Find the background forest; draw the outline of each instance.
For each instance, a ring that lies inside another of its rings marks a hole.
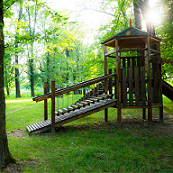
[[[92,32],[84,28],[84,23],[78,20],[78,18],[71,18],[72,12],[65,10],[57,11],[51,8],[46,1],[36,0],[20,0],[12,5],[12,1],[5,1],[5,27],[4,31],[5,37],[5,83],[6,97],[14,96],[17,97],[26,96],[26,91],[30,91],[28,96],[33,96],[42,94],[42,86],[44,81],[48,81],[48,88],[50,88],[50,81],[55,80],[58,88],[62,88],[68,86],[96,77],[103,75],[103,49],[100,43],[110,37],[128,27],[130,18],[132,19],[133,27],[138,25],[134,22],[141,20],[140,23],[143,25],[137,28],[147,31],[146,24],[153,22],[153,14],[148,12],[153,10],[161,12],[159,21],[154,21],[155,35],[163,39],[161,46],[161,56],[164,58],[173,60],[173,51],[172,47],[173,43],[173,25],[171,25],[173,22],[173,3],[169,0],[160,0],[150,9],[141,10],[138,5],[144,1],[136,0],[98,0],[94,2],[91,0],[83,0],[77,5],[80,10],[97,11],[98,15],[101,13],[108,17],[106,21],[98,29],[94,31],[94,40],[92,35],[88,35]],[[173,70],[170,64],[163,64],[163,78],[172,83]],[[109,67],[114,68],[115,65],[113,61],[109,60]],[[86,42],[86,38],[90,38],[90,42]],[[143,11],[147,11],[144,15]],[[59,1],[56,5],[58,6]]]

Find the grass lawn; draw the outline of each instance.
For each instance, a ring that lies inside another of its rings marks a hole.
[[[18,164],[11,164],[3,171],[6,172],[71,172],[145,172],[173,172],[173,102],[163,96],[164,102],[164,123],[160,125],[158,118],[158,109],[153,110],[153,124],[150,128],[147,123],[142,121],[142,110],[128,109],[122,111],[122,115],[123,119],[122,126],[118,126],[116,120],[116,109],[109,108],[109,123],[104,123],[104,112],[102,111],[84,118],[67,124],[57,129],[55,134],[53,135],[49,132],[42,134],[30,136],[26,130],[26,126],[43,120],[43,102],[35,103],[30,99],[6,100],[6,124],[9,146],[11,153],[16,160]],[[50,116],[50,108],[49,110],[49,118]]]

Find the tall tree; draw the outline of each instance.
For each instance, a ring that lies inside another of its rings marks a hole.
[[[1,170],[9,164],[12,160],[14,161],[11,156],[8,146],[8,142],[7,138],[6,129],[5,110],[5,104],[4,87],[4,38],[3,29],[4,25],[3,18],[3,0],[0,0],[0,166]]]
[[[142,29],[141,20],[141,14],[140,7],[137,1],[138,0],[133,0],[134,13],[135,23],[135,27],[141,30]]]
[[[18,52],[19,42],[19,27],[21,19],[22,13],[22,6],[23,2],[21,0],[20,4],[18,16],[16,31],[15,38],[15,82],[16,94],[16,98],[21,97],[20,90],[19,74],[18,59],[18,54],[19,50]]]
[[[137,0],[138,2],[138,4],[141,9],[143,18],[144,18],[146,22],[147,32],[150,34],[155,35],[155,31],[154,26],[151,20],[149,20],[147,16],[148,16],[148,12],[149,13],[151,9],[150,10],[149,0]]]

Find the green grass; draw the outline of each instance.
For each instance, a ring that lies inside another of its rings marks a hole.
[[[104,111],[99,112],[97,113],[67,124],[62,127],[58,128],[56,134],[52,135],[50,132],[38,135],[29,136],[28,132],[26,130],[27,125],[43,120],[43,102],[36,103],[32,101],[25,101],[18,99],[18,102],[7,101],[6,106],[6,114],[8,139],[10,151],[15,159],[17,160],[17,165],[13,166],[11,172],[56,172],[143,172],[173,172],[173,146],[173,130],[171,130],[173,123],[172,117],[173,119],[173,103],[168,99],[164,97],[164,124],[160,124],[157,119],[158,115],[158,109],[153,110],[153,116],[154,122],[152,127],[148,126],[147,122],[143,122],[141,119],[142,115],[142,109],[123,109],[122,112],[123,121],[122,126],[118,126],[116,122],[116,109],[109,108],[109,123],[104,123]],[[50,101],[49,103],[49,118],[50,116]],[[5,170],[10,172],[10,167]]]

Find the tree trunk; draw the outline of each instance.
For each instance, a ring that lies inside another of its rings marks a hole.
[[[146,22],[147,32],[150,34],[155,36],[155,31],[153,23],[149,20],[147,19],[147,15],[149,12],[150,11],[149,0],[142,0],[144,1],[141,0],[139,4],[140,7],[142,12],[143,18],[144,18]]]
[[[0,0],[0,166],[1,170],[7,166],[12,160],[14,161],[11,156],[10,151],[9,153],[8,143],[6,131],[5,111],[5,104],[4,87],[4,43],[3,26],[3,0]]]
[[[18,41],[19,37],[19,27],[17,23],[17,26],[15,38],[15,51],[16,49],[15,54],[15,82],[16,94],[16,98],[21,97],[20,90],[19,74],[18,59],[18,54],[19,40]],[[20,8],[19,13],[18,22],[20,22],[22,14],[22,6],[20,3]]]
[[[31,93],[31,97],[34,97],[35,96],[34,91],[34,61],[33,63],[34,59],[33,61],[34,56],[33,47],[34,47],[34,43],[32,41],[31,46],[31,56],[29,60],[30,75],[30,79]]]
[[[135,23],[135,28],[137,28],[141,30],[142,29],[141,22],[141,15],[140,8],[138,4],[137,0],[133,0],[134,13]]]
[[[6,85],[7,96],[9,96],[10,95],[8,83]]]
[[[47,92],[51,91],[50,90],[50,70],[49,72],[50,61],[49,57],[50,55],[48,51],[46,58],[47,58]]]

